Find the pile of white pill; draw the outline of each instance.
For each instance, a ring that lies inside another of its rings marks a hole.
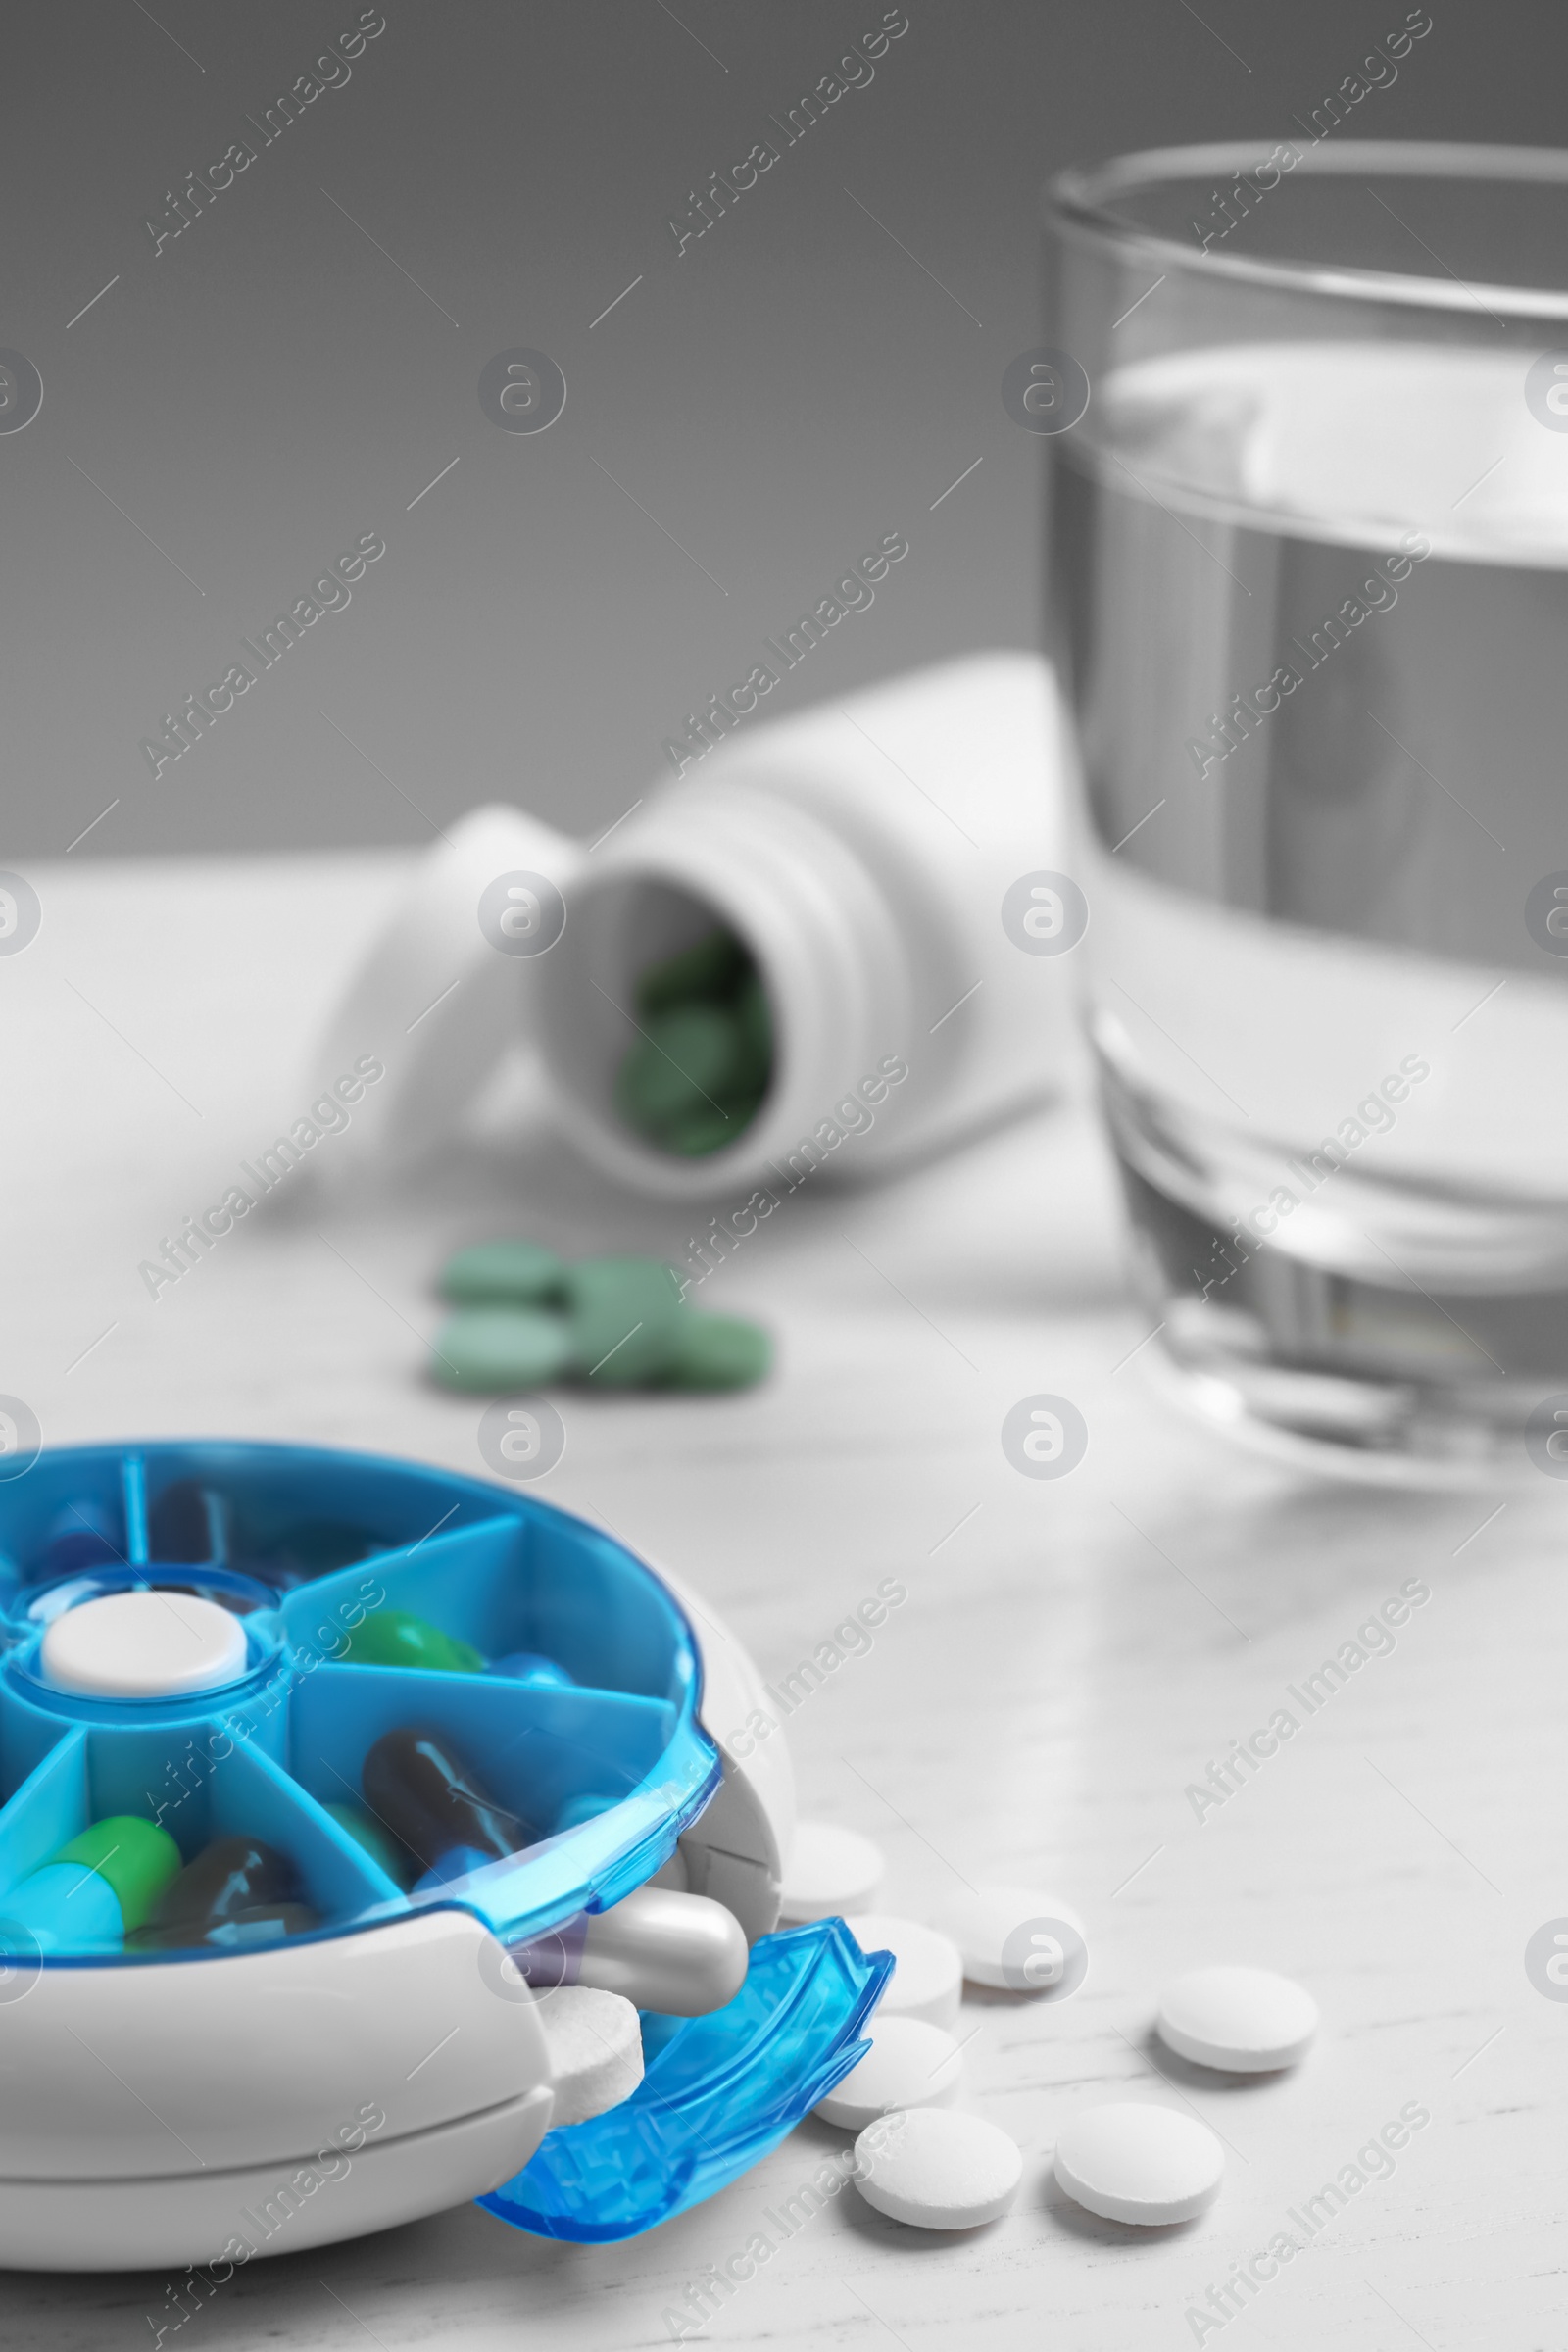
[[[917,2019],[945,2029],[953,2026],[959,2013],[964,1973],[961,1955],[950,1938],[931,1927],[898,1916],[867,1912],[852,1915],[856,1936],[863,1950],[891,1952],[896,1966],[879,2003],[878,2016]]]
[[[876,1895],[884,1874],[884,1857],[873,1841],[857,1831],[835,1825],[806,1821],[797,1826],[782,1883],[780,1918],[784,1925],[807,1924],[829,1916],[849,1917],[867,1908]]]
[[[890,2113],[951,2104],[956,2095],[962,2072],[961,2049],[955,2037],[941,2027],[913,2017],[884,2014],[880,2009],[867,2028],[870,2050],[816,2106],[815,2113],[829,2123],[858,2132]]]
[[[784,1917],[793,1923],[844,1915],[864,1952],[890,1952],[896,1965],[866,2034],[869,2049],[813,2110],[821,2120],[857,2133],[855,2183],[865,2202],[893,2220],[926,2230],[964,2230],[998,2220],[1011,2208],[1023,2177],[1022,2153],[1005,2131],[956,2107],[964,2045],[954,2035],[964,1983],[1047,2001],[1070,1996],[1088,1972],[1084,1925],[1069,1904],[1044,1890],[1013,1886],[968,1887],[946,1907],[939,1926],[868,1910],[884,1879],[883,1857],[870,1838],[829,1824],[802,1823],[785,1877]],[[1053,2165],[1054,2183],[1075,2203],[1101,2218],[1145,2229],[1191,2221],[1215,2201],[1225,2174],[1222,2143],[1202,2122],[1167,2106],[1130,2099],[1102,2102],[1075,2115],[1058,2134]],[[1221,1965],[1193,1970],[1164,1987],[1153,2022],[1160,2039],[1176,2057],[1223,2073],[1256,2074],[1293,2067],[1304,2056],[1317,2030],[1319,2012],[1305,1988],[1280,1974],[1250,1966]]]

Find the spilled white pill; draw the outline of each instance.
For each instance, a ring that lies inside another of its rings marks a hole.
[[[1312,2042],[1319,2022],[1316,2004],[1303,1987],[1280,1974],[1248,1966],[1213,1966],[1190,1972],[1164,1987],[1156,2019],[1158,2034],[1170,2049],[1191,2061],[1222,2070],[1249,2073],[1269,2071],[1297,2064]]]
[[[855,1916],[852,1929],[862,1951],[890,1950],[897,1964],[876,2010],[877,2017],[901,2016],[916,2018],[941,2027],[950,2027],[957,2016],[961,2000],[963,1970],[958,1950],[949,1937],[921,1923],[892,1915],[866,1913]]]
[[[1049,1992],[1058,1997],[1076,1990],[1088,1970],[1088,1951],[1083,1922],[1068,1904],[1046,1889],[1005,1885],[992,1885],[965,1890],[948,1903],[939,1922],[961,1951],[964,1976],[974,1984],[1020,1992]]]
[[[949,2033],[920,2019],[878,2014],[865,2029],[872,2048],[814,2109],[816,2116],[838,2127],[858,2132],[889,2112],[951,2104],[956,2094],[962,2071],[960,2046]]]
[[[783,1875],[780,1915],[783,1924],[804,1924],[831,1916],[849,1916],[869,1906],[882,1883],[885,1867],[884,1855],[871,1839],[854,1830],[823,1822],[802,1821],[797,1826]]]
[[[1054,2177],[1064,2192],[1097,2216],[1152,2228],[1185,2221],[1205,2210],[1217,2194],[1223,2178],[1224,2156],[1219,2139],[1203,2125],[1167,2107],[1133,2102],[1102,2103],[1075,2117],[1061,2132],[1054,2155]]]
[[[868,2205],[897,2221],[931,2230],[962,2230],[993,2222],[1011,2208],[1021,2179],[1022,2161],[1018,2147],[1004,2132],[979,2118],[945,2108],[898,2111],[869,2126],[856,2141],[856,2186]]]

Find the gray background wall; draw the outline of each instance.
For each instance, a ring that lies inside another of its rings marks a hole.
[[[660,766],[661,741],[884,532],[906,533],[910,556],[778,690],[775,709],[953,651],[1035,637],[1037,442],[1009,423],[998,392],[1006,361],[1038,340],[1037,188],[1053,168],[1134,146],[1240,135],[1271,144],[1404,18],[1404,3],[1060,5],[906,0],[908,31],[707,234],[678,253],[667,224],[715,168],[725,172],[883,16],[882,0],[678,0],[384,1],[385,30],[269,146],[248,125],[360,17],[357,2],[162,0],[37,1],[8,18],[0,190],[0,340],[40,370],[44,405],[25,431],[0,435],[4,690],[0,853],[100,855],[425,841],[435,824],[499,792],[589,831],[610,823]],[[1435,28],[1356,119],[1362,134],[1549,142],[1560,135],[1568,19],[1534,8],[1431,0]],[[387,553],[189,753],[154,779],[137,745],[366,532]],[[476,397],[484,362],[515,346],[542,348],[565,372],[567,407],[547,433],[498,430]],[[157,253],[144,221],[240,137],[257,160]]]

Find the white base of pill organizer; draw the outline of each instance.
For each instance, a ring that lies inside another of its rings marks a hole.
[[[255,2167],[118,2180],[0,2180],[0,2267],[72,2271],[194,2267],[220,2284],[244,2262],[333,2242],[417,2219],[482,2195],[524,2167],[549,2124],[553,2093],[540,2086],[486,2112],[337,2157],[346,2169],[331,2177],[311,2153]]]
[[[50,1967],[0,2008],[0,2267],[86,2270],[213,2264],[236,2235],[260,2254],[331,2241],[444,2209],[489,2189],[525,2165],[548,2126],[556,2097],[555,2069],[538,2003],[503,1978],[501,1949],[469,1913],[439,1908],[358,1933],[202,1961]],[[581,2105],[573,2084],[564,2081],[564,2105]]]

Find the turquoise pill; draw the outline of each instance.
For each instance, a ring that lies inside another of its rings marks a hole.
[[[140,1926],[183,1866],[180,1848],[168,1831],[145,1817],[121,1815],[101,1818],[60,1849],[52,1862],[94,1872],[106,1882],[116,1897],[126,1935]]]
[[[454,1389],[483,1393],[536,1388],[560,1378],[573,1360],[573,1333],[565,1316],[537,1308],[489,1306],[463,1309],[448,1319],[435,1340],[430,1369],[435,1380]]]
[[[0,1903],[4,1921],[19,1924],[30,1933],[42,1951],[116,1949],[122,1946],[126,1926],[113,1887],[97,1871],[75,1863],[52,1862],[29,1874]],[[0,1944],[6,1941],[4,1926],[0,1923]]]
[[[694,1391],[720,1391],[755,1385],[766,1376],[772,1365],[773,1348],[771,1336],[764,1328],[741,1318],[691,1312],[681,1332],[675,1353],[659,1381],[662,1387]]]
[[[463,1248],[449,1259],[440,1275],[443,1295],[457,1304],[501,1303],[530,1305],[546,1303],[560,1298],[565,1268],[561,1256],[542,1245],[525,1239],[503,1238]]]
[[[675,1356],[688,1311],[682,1303],[674,1270],[656,1260],[631,1256],[586,1258],[570,1269],[567,1288],[571,1354],[579,1376],[603,1386],[631,1387],[658,1378]]]
[[[29,1929],[43,1950],[118,1949],[127,1934],[139,1927],[183,1866],[180,1850],[170,1833],[143,1817],[124,1815],[102,1818],[61,1847],[48,1863],[24,1877],[0,1903],[0,1913]]]

